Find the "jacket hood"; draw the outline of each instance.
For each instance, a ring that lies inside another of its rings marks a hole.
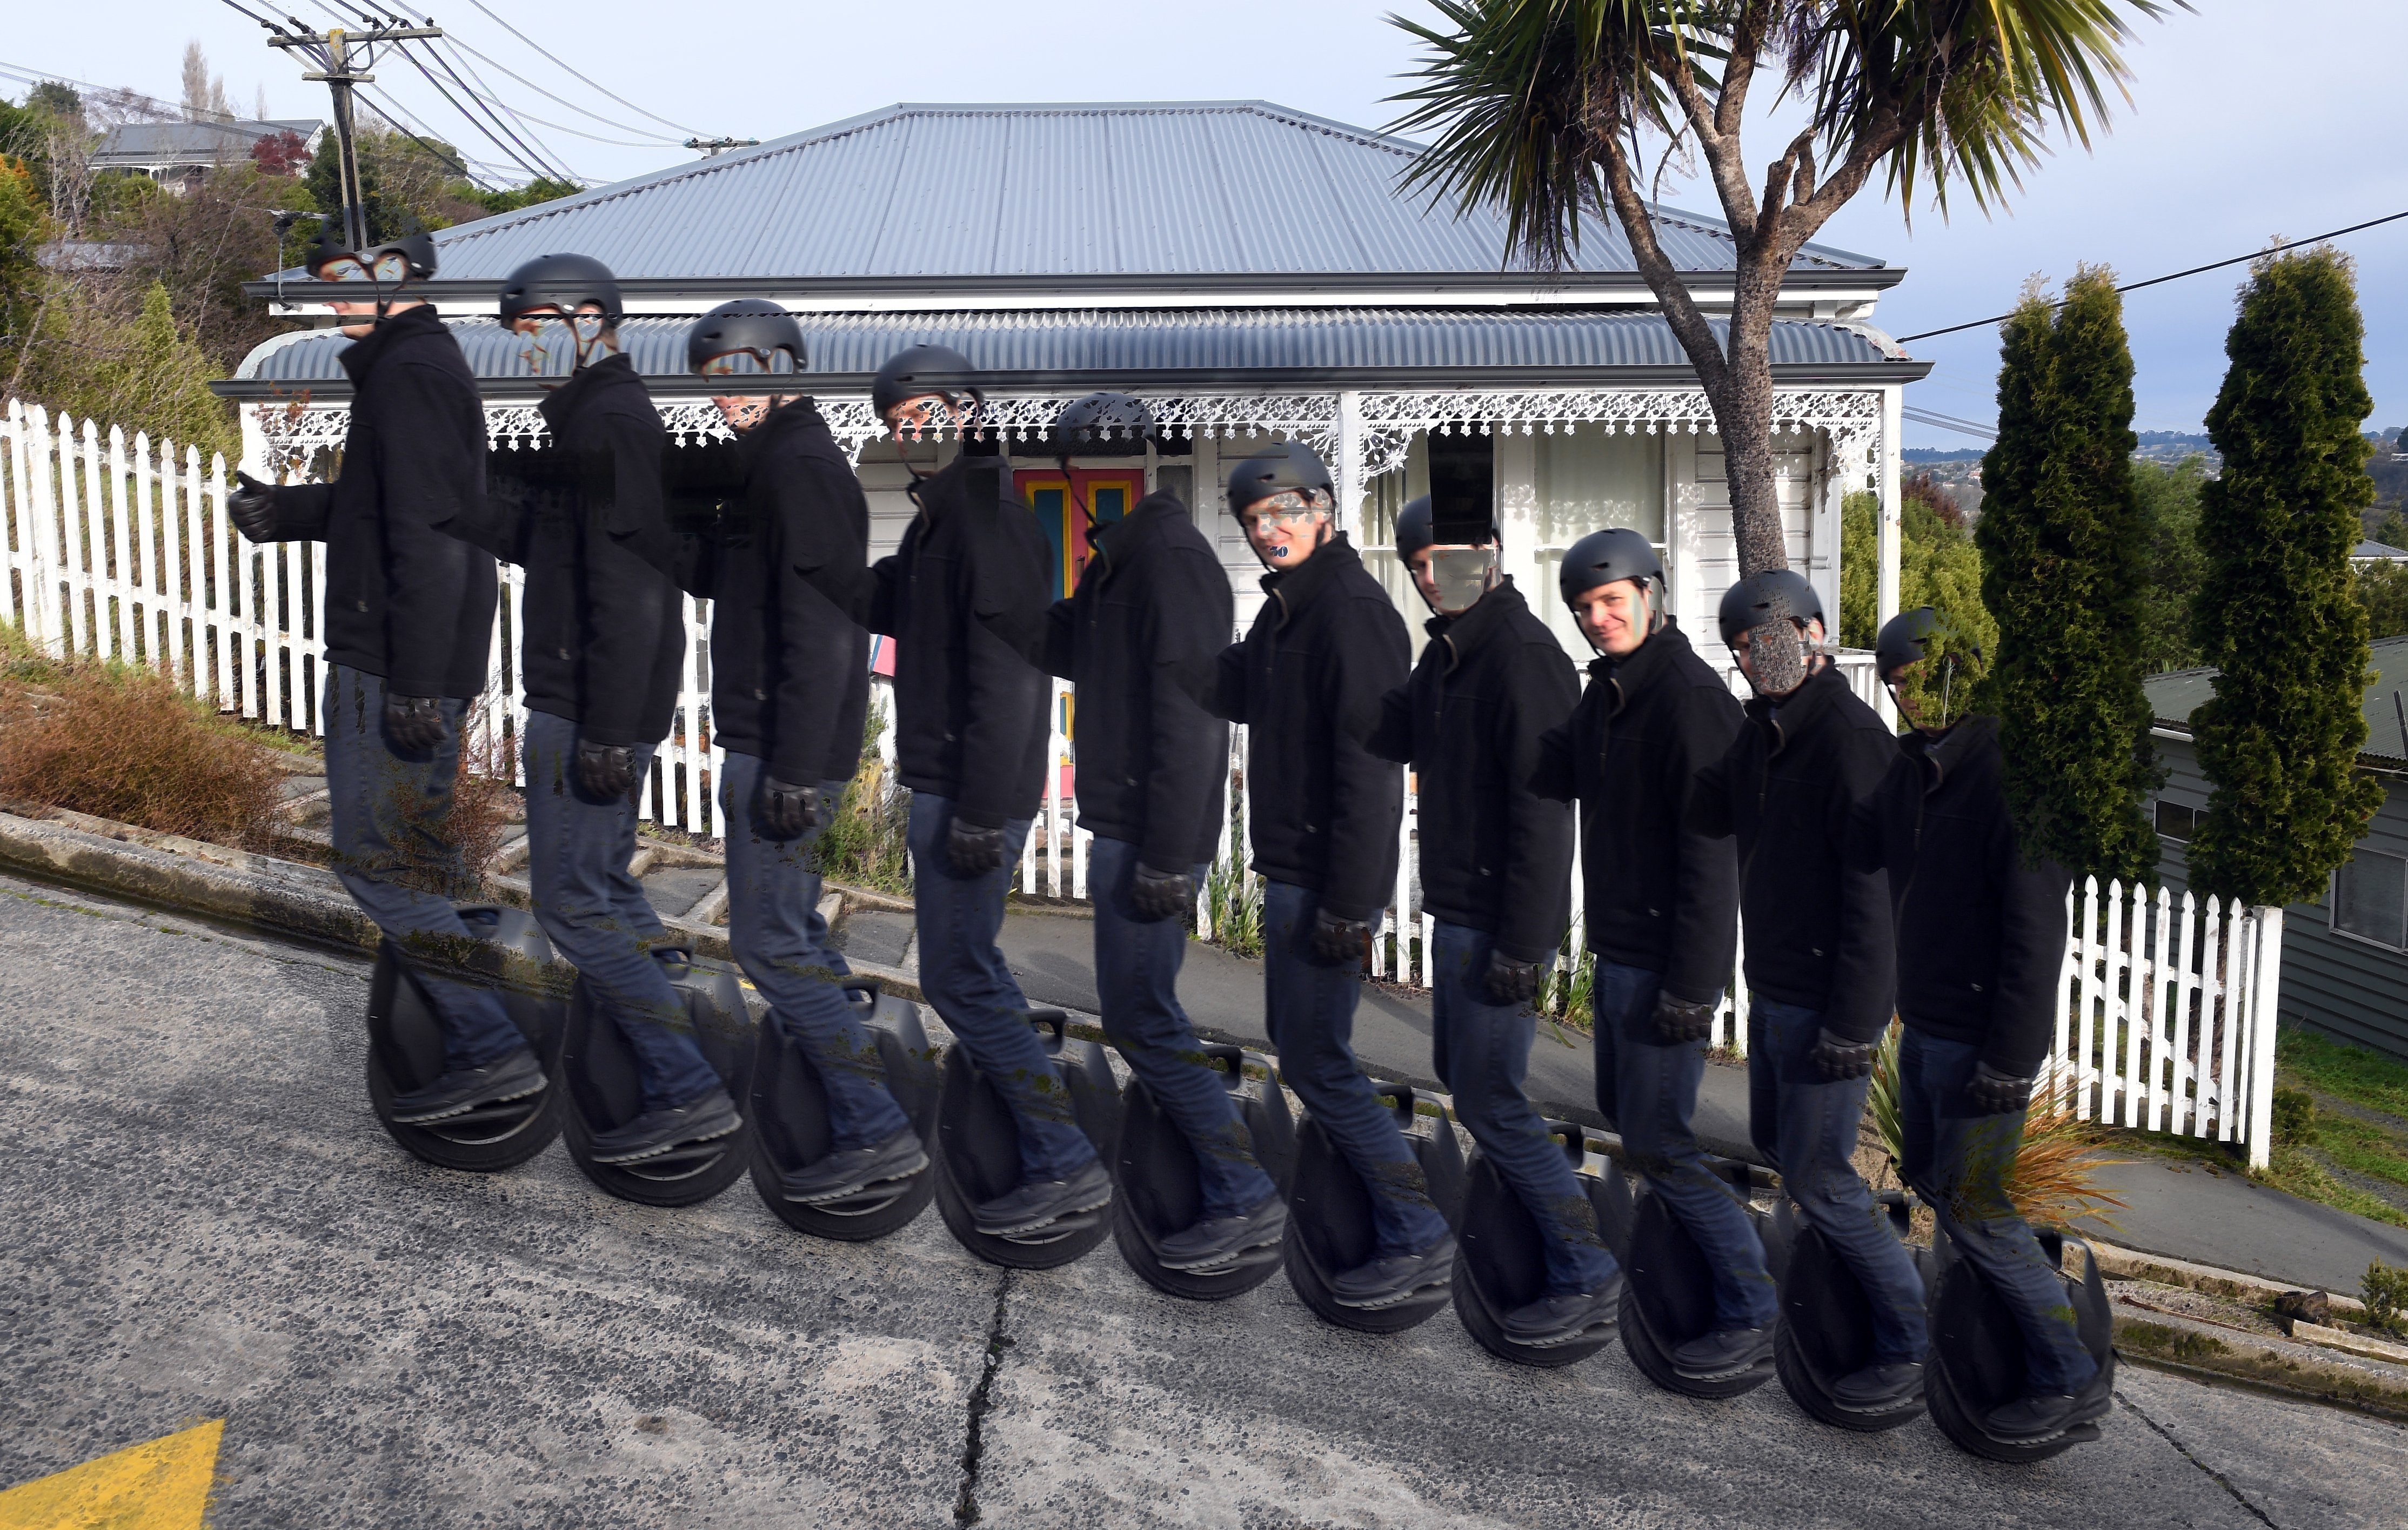
[[[632,390],[649,409],[651,397],[635,367],[631,357],[622,352],[577,371],[566,382],[543,399],[538,408],[548,424],[556,431],[566,420],[582,411],[598,407],[623,390]]]
[[[339,364],[355,386],[361,385],[368,373],[392,350],[410,341],[449,333],[433,305],[423,303],[377,322],[369,335],[353,342],[339,354]]]
[[[1298,568],[1265,573],[1260,579],[1261,588],[1278,599],[1284,613],[1291,617],[1346,567],[1360,567],[1360,558],[1344,533],[1336,533]]]

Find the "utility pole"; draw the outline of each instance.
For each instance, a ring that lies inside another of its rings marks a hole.
[[[330,85],[335,129],[338,139],[338,170],[347,241],[355,251],[368,247],[366,215],[361,190],[354,137],[352,86],[375,80],[375,75],[352,67],[351,49],[385,42],[437,38],[443,35],[438,27],[377,28],[359,32],[336,27],[322,36],[308,32],[288,33],[266,22],[270,30],[269,46],[286,50],[324,48],[326,68],[304,74],[304,80],[322,80]]]

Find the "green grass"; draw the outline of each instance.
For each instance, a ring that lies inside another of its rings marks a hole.
[[[2279,1142],[2273,1150],[2268,1168],[2253,1171],[2251,1178],[2282,1191],[2379,1222],[2408,1228],[2408,1215],[2378,1197],[2336,1180],[2306,1148]]]
[[[2373,1051],[2302,1030],[2284,1029],[2277,1037],[2277,1066],[2293,1080],[2321,1093],[2401,1118],[2408,1125],[2408,1065]]]

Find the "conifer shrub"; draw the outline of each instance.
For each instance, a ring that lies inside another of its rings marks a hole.
[[[2355,768],[2368,734],[2362,708],[2370,658],[2368,613],[2355,594],[2349,557],[2374,493],[2360,426],[2372,406],[2363,378],[2362,333],[2350,263],[2334,249],[2322,248],[2267,257],[2254,265],[2226,345],[2230,366],[2206,424],[2224,461],[2219,478],[2202,486],[2198,534],[2207,570],[2193,604],[2194,640],[2217,671],[2214,696],[2191,716],[2199,762],[2212,787],[2209,808],[2186,851],[2189,873],[2200,892],[2259,906],[2318,898],[2383,799],[2382,786]]]
[[[2068,284],[2064,305],[2052,311],[2035,280],[2004,327],[2000,388],[2000,437],[1984,460],[1985,502],[1974,537],[1983,558],[1982,599],[1999,626],[1999,651],[1977,693],[1975,707],[2000,717],[2007,794],[2027,857],[2057,862],[2075,874],[2155,883],[2159,847],[2143,804],[2163,779],[2150,739],[2151,709],[2142,687],[2145,535],[2131,467],[2132,366],[2111,271],[2084,266]]]

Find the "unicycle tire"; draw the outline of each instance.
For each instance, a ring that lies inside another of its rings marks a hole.
[[[602,1164],[593,1158],[595,1118],[614,1127],[641,1114],[640,1074],[632,1050],[617,1024],[594,1003],[589,988],[580,979],[571,1001],[562,1065],[568,1098],[563,1136],[570,1156],[591,1183],[616,1198],[660,1208],[702,1205],[748,1174],[752,1159],[750,1120],[724,1137],[680,1146],[667,1152],[632,1164]],[[687,1009],[695,1042],[742,1113],[751,1094],[751,1078],[759,1041],[733,965],[672,947],[654,951]]]
[[[1291,1217],[1282,1265],[1297,1295],[1315,1316],[1336,1327],[1369,1334],[1394,1334],[1417,1326],[1451,1302],[1451,1284],[1426,1288],[1394,1305],[1374,1309],[1340,1304],[1329,1290],[1329,1276],[1369,1260],[1374,1247],[1368,1192],[1349,1162],[1310,1118],[1298,1133],[1294,1176],[1289,1191]],[[1407,1084],[1379,1083],[1374,1091],[1389,1099],[1428,1183],[1432,1200],[1452,1225],[1459,1216],[1465,1176],[1451,1122],[1441,1108],[1430,1137],[1413,1135],[1416,1093]]]
[[[1927,1386],[1932,1421],[1956,1446],[1978,1458],[2011,1465],[2032,1465],[2100,1437],[2100,1420],[2111,1406],[2116,1357],[2112,1347],[2112,1315],[2096,1259],[2086,1244],[2056,1230],[2034,1229],[2045,1251],[2055,1253],[2083,1342],[2100,1366],[2072,1421],[2060,1434],[2037,1441],[2005,1441],[1988,1434],[1981,1423],[1992,1409],[2021,1394],[2024,1373],[2020,1331],[2012,1311],[1971,1264],[1956,1255],[1944,1232],[1935,1233],[1933,1290],[1929,1307],[1930,1352],[1927,1366]],[[2083,1248],[2086,1273],[2080,1281],[2062,1275],[2062,1248],[2067,1241]]]
[[[1115,1187],[1111,1221],[1114,1245],[1134,1272],[1157,1290],[1186,1300],[1221,1301],[1254,1290],[1280,1270],[1284,1238],[1250,1249],[1229,1263],[1206,1272],[1173,1269],[1162,1265],[1155,1239],[1192,1225],[1202,1210],[1194,1150],[1180,1128],[1159,1108],[1143,1081],[1133,1078],[1123,1094],[1119,1130],[1111,1157]],[[1226,1044],[1201,1044],[1196,1049],[1215,1067],[1246,1124],[1256,1157],[1281,1194],[1293,1156],[1294,1120],[1269,1060]],[[1261,1074],[1259,1095],[1249,1089],[1245,1070],[1250,1062]]]
[[[1655,1384],[1678,1394],[1707,1400],[1722,1400],[1744,1394],[1772,1380],[1776,1368],[1770,1358],[1730,1376],[1703,1379],[1683,1376],[1673,1364],[1672,1349],[1710,1331],[1713,1321],[1712,1276],[1701,1251],[1665,1201],[1648,1189],[1634,1194],[1629,1236],[1622,1250],[1626,1280],[1621,1305],[1620,1338],[1634,1366]],[[1739,1165],[1738,1177],[1744,1181],[1744,1165]]]
[[[1562,1368],[1587,1359],[1612,1343],[1620,1311],[1570,1341],[1548,1347],[1520,1343],[1506,1336],[1504,1315],[1544,1294],[1546,1276],[1540,1230],[1522,1200],[1484,1155],[1475,1149],[1466,1170],[1466,1189],[1457,1234],[1459,1248],[1452,1282],[1452,1302],[1466,1331],[1488,1352],[1512,1364],[1537,1368]],[[1566,1149],[1576,1180],[1589,1199],[1601,1234],[1614,1220],[1605,1199],[1620,1193],[1618,1171],[1609,1163],[1603,1176],[1584,1173],[1584,1136],[1578,1124],[1550,1120],[1544,1129]]]
[[[1871,1363],[1871,1322],[1869,1303],[1851,1268],[1816,1229],[1799,1222],[1785,1200],[1775,1213],[1776,1235],[1785,1247],[1773,1339],[1773,1368],[1791,1397],[1807,1414],[1831,1426],[1856,1433],[1878,1433],[1903,1426],[1927,1411],[1923,1394],[1876,1413],[1842,1408],[1830,1390],[1838,1379]]]
[[[1002,1268],[1035,1271],[1060,1267],[1085,1255],[1111,1235],[1111,1205],[1068,1216],[1039,1231],[1044,1237],[1006,1237],[979,1231],[972,1208],[977,1203],[1007,1194],[1021,1182],[1016,1124],[1003,1095],[981,1074],[958,1041],[948,1052],[943,1066],[935,1137],[929,1143],[935,1202],[948,1229],[975,1257]],[[1049,1033],[1042,1044],[1071,1101],[1074,1120],[1102,1158],[1109,1154],[1118,1129],[1118,1095],[1107,1059],[1097,1043],[1068,1036],[1068,1016],[1058,1009],[1038,1009],[1027,1015],[1032,1026]]]
[[[824,1157],[830,1144],[825,1096],[816,1070],[799,1049],[784,1037],[772,1017],[761,1025],[748,1113],[752,1126],[750,1172],[753,1188],[775,1216],[796,1231],[835,1241],[866,1242],[888,1236],[915,1221],[935,1196],[934,1159],[916,1173],[877,1185],[841,1202],[807,1204],[787,1199],[783,1193],[784,1173]],[[883,994],[879,979],[858,976],[837,982],[847,1002],[859,1008],[883,1065],[886,1086],[925,1145],[933,1134],[939,1090],[939,1067],[914,1004]]]
[[[388,939],[379,946],[366,1016],[366,1084],[378,1121],[396,1144],[423,1162],[458,1172],[493,1173],[512,1169],[538,1156],[562,1134],[564,1115],[559,1062],[566,1006],[554,989],[565,974],[554,969],[550,944],[530,915],[520,909],[493,905],[466,905],[457,911],[480,942],[464,965],[473,976],[488,979],[501,994],[506,1011],[536,1053],[548,1078],[547,1087],[534,1095],[488,1107],[440,1122],[405,1123],[392,1118],[395,1094],[431,1083],[443,1070],[443,1033],[421,980]]]

